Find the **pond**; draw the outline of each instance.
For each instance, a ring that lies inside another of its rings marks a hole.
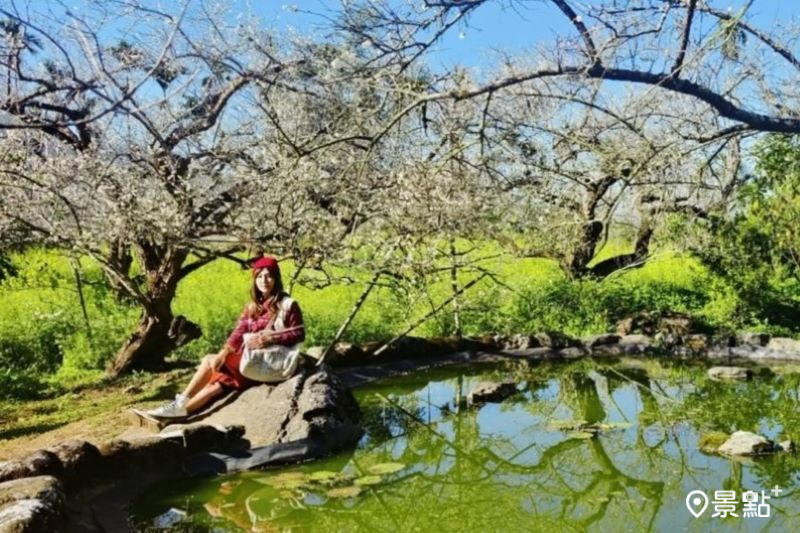
[[[800,437],[800,375],[791,369],[765,370],[749,382],[721,383],[708,379],[702,364],[668,364],[654,359],[603,364],[586,360],[571,364],[532,364],[516,362],[490,367],[441,369],[372,384],[354,391],[364,413],[366,432],[356,450],[305,465],[203,480],[193,480],[157,487],[135,503],[131,512],[139,530],[154,529],[154,518],[171,508],[186,512],[188,519],[174,527],[181,531],[584,531],[668,531],[677,530],[792,531],[800,521],[800,461],[795,454],[779,454],[754,460],[733,460],[699,451],[701,436],[710,431],[750,430],[776,440]],[[466,407],[464,397],[477,382],[511,378],[517,383],[518,392],[503,403]],[[707,494],[709,505],[697,519],[686,508],[687,495],[697,489]],[[712,516],[726,504],[715,491],[734,491],[736,516]],[[745,516],[743,492],[755,491],[759,501],[748,509],[770,516]]]

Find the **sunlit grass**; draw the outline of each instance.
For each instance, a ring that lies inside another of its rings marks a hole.
[[[472,267],[458,272],[456,285],[461,288],[484,272],[492,273],[416,327],[411,334],[425,336],[454,334],[457,308],[461,332],[467,335],[555,330],[578,336],[612,330],[620,318],[638,310],[687,312],[709,326],[735,328],[744,324],[736,314],[739,302],[729,287],[692,258],[669,250],[657,250],[645,266],[626,270],[601,281],[570,279],[553,260],[517,257],[505,253],[499,245],[488,243],[472,249],[467,258],[473,262]],[[96,379],[133,329],[140,313],[138,306],[119,302],[108,287],[97,264],[84,257],[80,262],[87,317],[82,315],[75,283],[74,261],[54,251],[34,249],[11,257],[20,273],[0,284],[0,378],[5,396],[22,396],[55,387],[67,387]],[[201,326],[204,336],[177,351],[176,357],[194,360],[221,347],[249,297],[250,273],[232,261],[218,260],[190,274],[180,285],[172,310]],[[419,281],[410,271],[406,280],[382,279],[342,338],[355,343],[387,338],[406,330],[454,295],[449,269],[444,268],[438,274]],[[371,278],[370,272],[329,268],[332,283],[322,288],[293,284],[291,294],[301,305],[307,326],[306,346],[329,343]],[[624,242],[609,242],[599,254],[600,259],[630,251]],[[282,265],[285,284],[290,286],[295,266],[287,260]],[[457,242],[459,249],[468,249],[468,243]],[[301,277],[314,273],[305,270]]]

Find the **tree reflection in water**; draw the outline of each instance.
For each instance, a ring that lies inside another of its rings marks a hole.
[[[798,375],[763,377],[748,383],[720,384],[706,379],[704,371],[649,362],[644,369],[582,363],[568,366],[543,366],[516,373],[522,392],[510,402],[467,408],[463,400],[466,392],[479,381],[515,371],[508,368],[480,371],[441,371],[404,378],[358,391],[368,432],[355,452],[288,471],[309,473],[330,470],[351,479],[369,474],[375,464],[401,462],[406,468],[360,486],[358,497],[341,499],[326,496],[330,486],[311,482],[294,486],[270,486],[277,472],[246,473],[230,479],[211,481],[200,489],[168,487],[139,503],[141,517],[161,511],[171,502],[186,502],[197,522],[230,529],[372,531],[458,531],[631,530],[642,531],[684,528],[710,531],[723,523],[711,518],[712,510],[696,520],[685,510],[685,495],[693,489],[705,490],[712,500],[714,490],[767,490],[777,484],[786,490],[780,499],[772,499],[773,511],[769,528],[781,530],[800,517],[800,499],[794,495],[800,469],[796,456],[788,455],[743,463],[697,452],[698,432],[708,429],[731,431],[739,429],[766,431],[770,437],[789,436],[798,429]],[[612,425],[595,436],[551,426],[554,420]],[[724,522],[726,528],[738,530],[760,529],[768,524],[742,518]],[[734,408],[743,400],[750,408],[746,414]],[[630,422],[629,427],[615,428],[614,423]]]

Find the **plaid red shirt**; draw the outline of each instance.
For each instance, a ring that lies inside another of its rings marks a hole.
[[[226,342],[235,352],[239,352],[242,348],[244,334],[258,332],[264,330],[272,321],[272,313],[268,310],[262,315],[256,318],[250,318],[248,310],[246,306],[235,328]],[[303,341],[305,337],[305,331],[303,327],[282,333],[279,333],[273,337],[274,343],[286,346],[291,346],[299,343]],[[287,329],[297,327],[303,325],[303,320],[302,313],[296,301],[291,304],[284,319],[284,327]]]

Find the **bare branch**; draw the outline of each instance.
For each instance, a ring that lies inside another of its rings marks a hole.
[[[680,77],[680,71],[683,66],[691,32],[693,19],[695,12],[697,0],[689,0],[687,6],[686,20],[684,26],[679,51],[674,63],[670,70],[675,77]]]

